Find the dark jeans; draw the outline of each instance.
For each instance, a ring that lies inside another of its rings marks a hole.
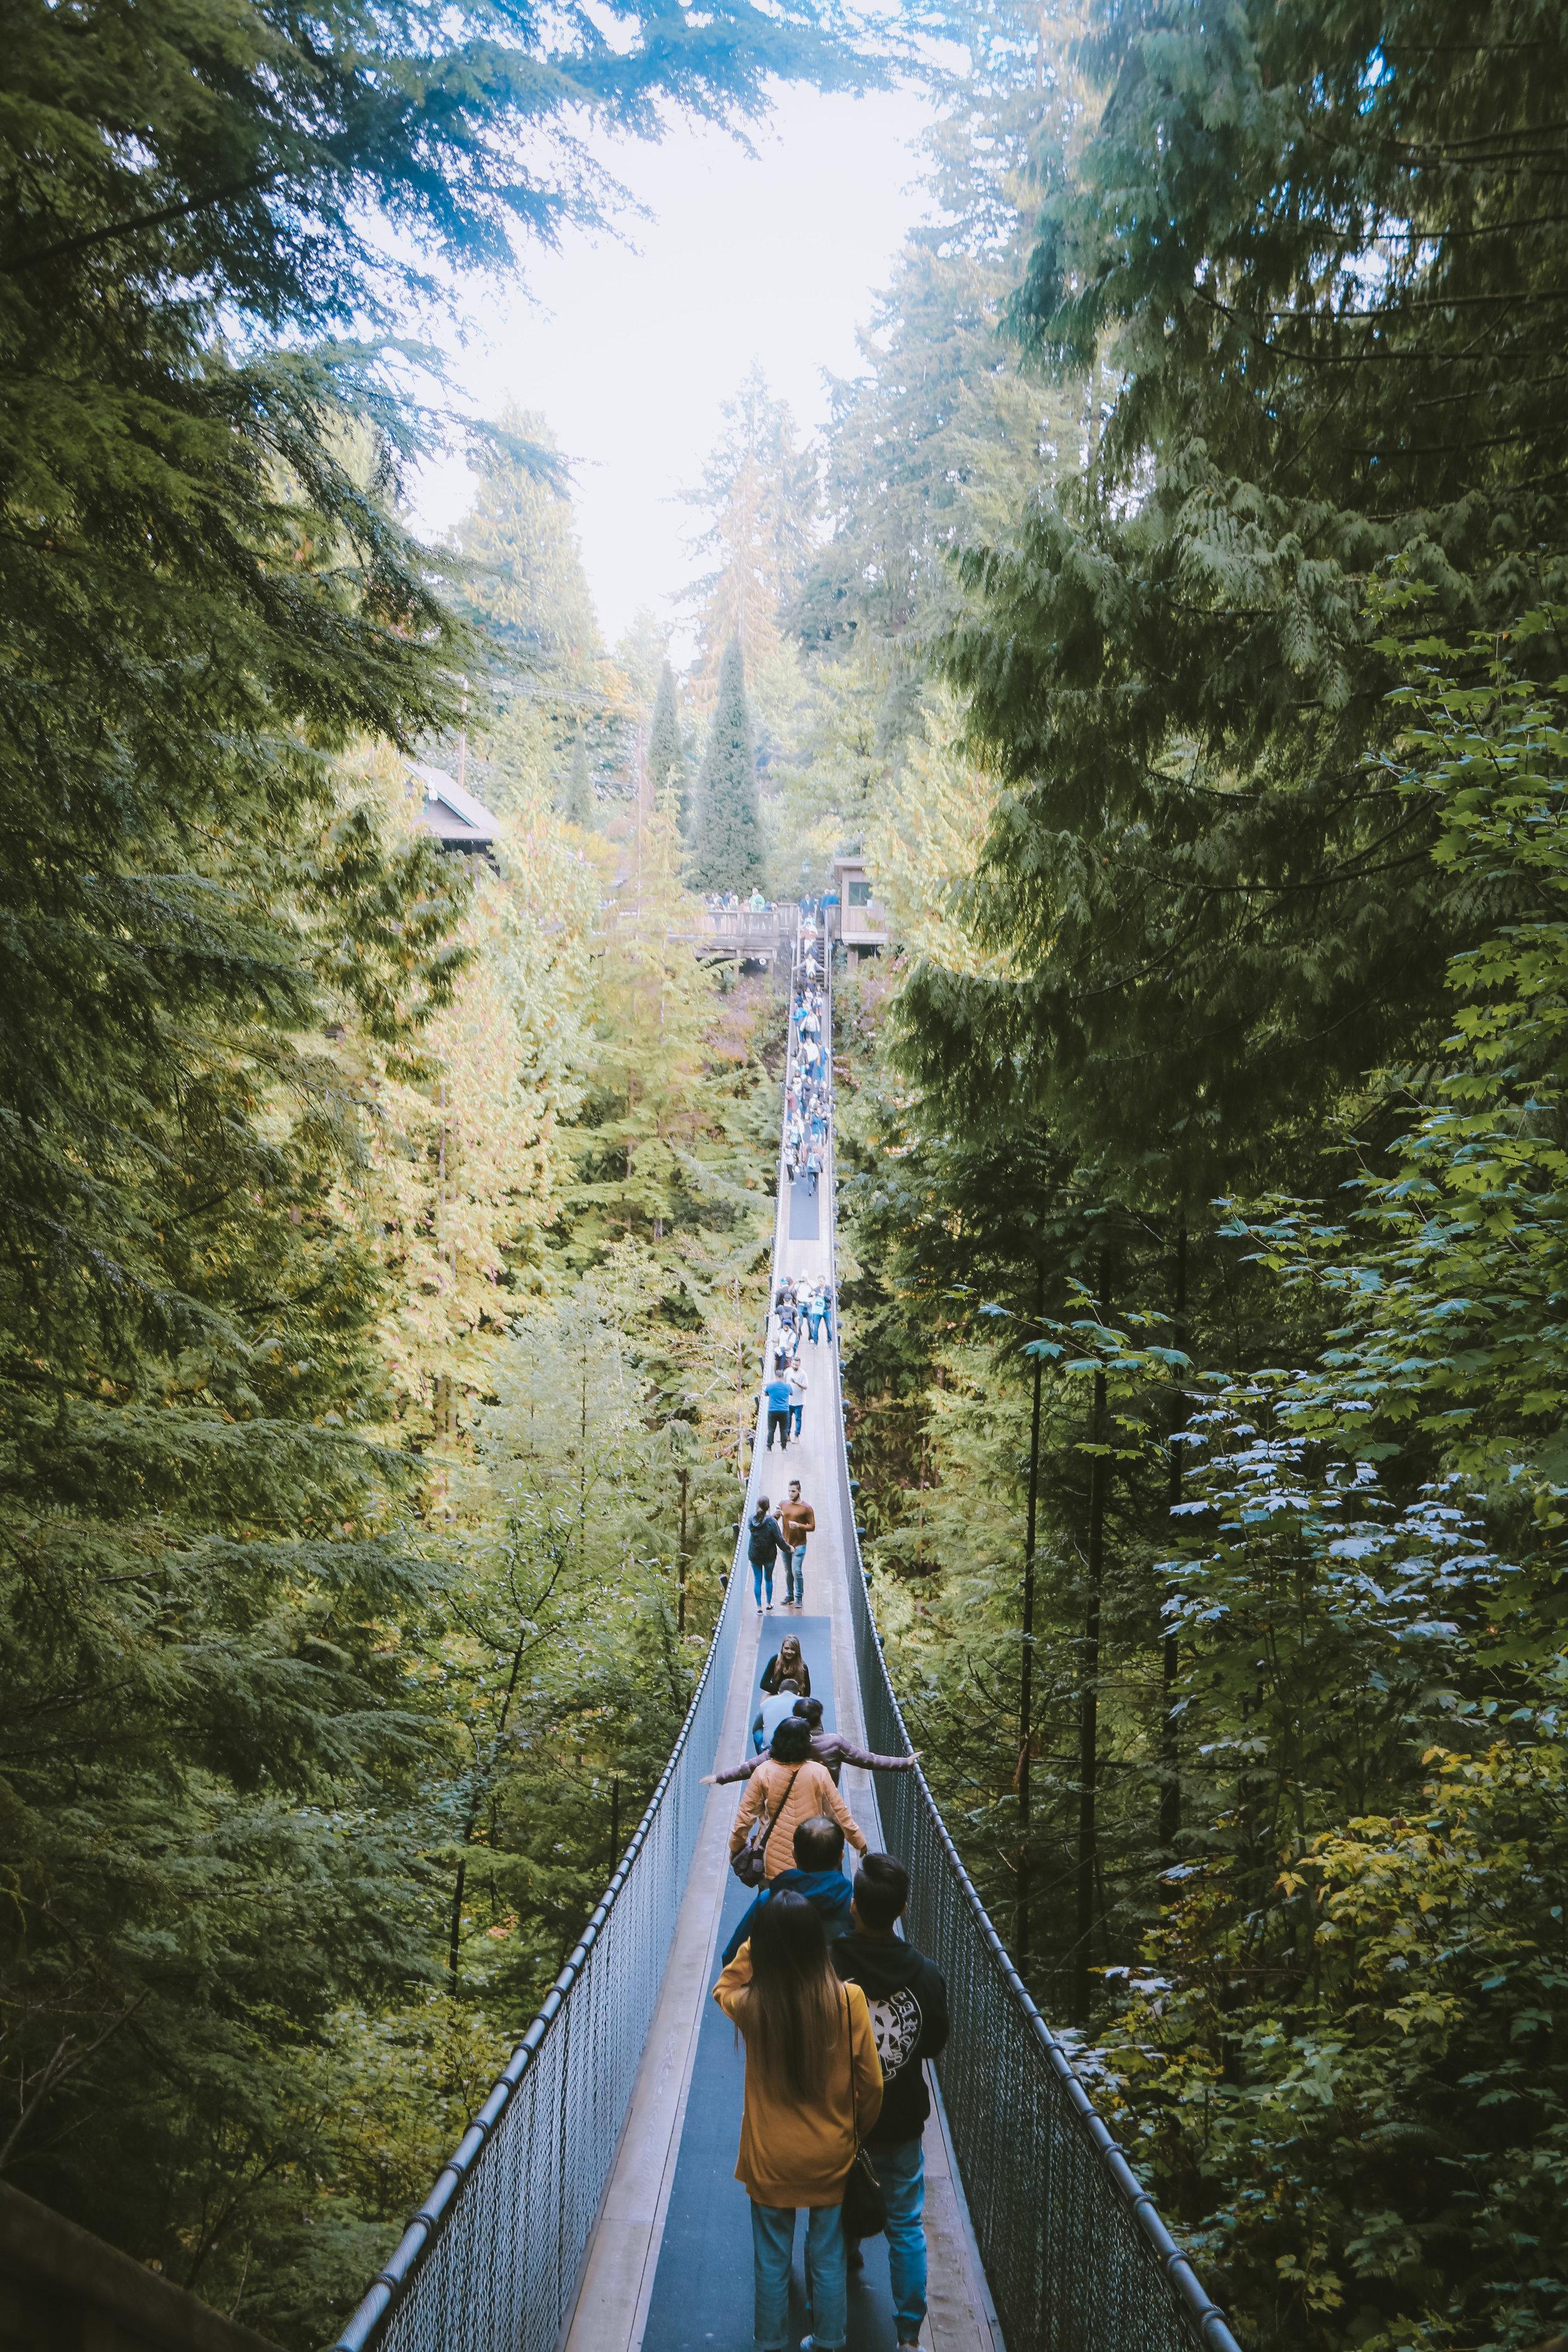
[[[791,1414],[789,1408],[779,1411],[770,1410],[768,1415],[767,1442],[766,1450],[772,1451],[775,1431],[780,1440],[782,1450],[787,1450]]]

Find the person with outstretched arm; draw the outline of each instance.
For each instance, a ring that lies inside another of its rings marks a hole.
[[[804,1722],[791,1717],[778,1725],[769,1755],[760,1759],[739,1806],[729,1843],[731,1862],[748,1843],[753,1825],[766,1824],[762,1843],[763,1877],[768,1884],[793,1863],[793,1834],[801,1822],[821,1813],[836,1821],[858,1853],[867,1852],[867,1840],[827,1771],[811,1756],[809,1734]]]
[[[854,1875],[853,1932],[828,1946],[831,1961],[842,1981],[859,1986],[867,1999],[884,2074],[883,2105],[863,2139],[884,2191],[891,2285],[900,2352],[915,2352],[926,2313],[927,2250],[923,2221],[923,2128],[931,2106],[922,2067],[946,2045],[949,2025],[946,1983],[935,1965],[895,1932],[908,1902],[910,1879],[902,1864],[885,1853],[867,1853]],[[858,2246],[847,2257],[858,2267]]]
[[[861,1748],[842,1734],[822,1730],[823,1706],[820,1699],[803,1697],[793,1700],[791,1711],[807,1725],[812,1758],[827,1767],[837,1784],[839,1770],[846,1763],[864,1770],[901,1771],[912,1769],[918,1760],[918,1750],[903,1756],[882,1755]],[[750,1778],[760,1759],[754,1757],[745,1762],[704,1777],[705,1785],[724,1785]]]

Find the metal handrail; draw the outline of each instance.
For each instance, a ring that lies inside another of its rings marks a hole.
[[[650,1830],[686,1748],[720,1652],[720,1643],[738,1581],[733,1564],[724,1601],[697,1688],[662,1776],[605,1893],[524,2035],[395,2250],[334,2344],[333,2352],[364,2352],[397,2295],[442,2225],[454,2200],[523,2080],[599,1937]]]
[[[912,1772],[900,1774],[883,1806],[900,1811],[917,1800],[976,1936],[1068,2105],[1075,2124],[1094,2148],[1110,2186],[1152,2264],[1168,2284],[1184,2333],[1211,2352],[1241,2352],[1225,2315],[1207,2293],[1093,2103],[1068,2053],[1039,2011],[977,1893],[918,1761]],[[842,1331],[837,1279],[837,1150],[829,1162],[829,1274],[833,1302],[832,1392],[840,1434],[837,1461],[858,1672],[868,1744],[884,1752],[911,1754],[914,1747],[889,1674],[860,1546],[844,1428],[839,1353]],[[1054,2328],[1041,2333],[1039,2310],[1006,2311],[982,2235],[981,2254],[996,2300],[1009,2352],[1067,2340]],[[937,2061],[963,2175],[965,2117],[963,2099],[949,2092],[946,2063]],[[830,1102],[833,1089],[833,1003],[830,964],[824,979],[826,1063]],[[1094,2337],[1074,2327],[1072,2339],[1110,2352],[1110,2336]],[[921,1909],[933,1910],[928,1888]]]
[[[386,2340],[389,2326],[401,2316],[404,2300],[436,2247],[523,2084],[569,2014],[569,1999],[608,1926],[674,1784],[716,1675],[729,1672],[741,1603],[736,1597],[743,1582],[748,1508],[763,1459],[761,1393],[752,1462],[723,1602],[699,1681],[667,1765],[604,1895],[521,2040],[389,2258],[333,2345],[333,2352],[365,2352]],[[557,2310],[545,2339],[552,2347],[573,2307],[590,2231],[568,2264],[558,2263]],[[783,1173],[784,1137],[781,1111],[778,1181],[768,1318],[780,1254],[780,1228],[787,1215]],[[593,2201],[595,2211],[613,2165],[613,2151]],[[629,2080],[617,2087],[624,2115],[632,2086]],[[434,2352],[449,2352],[438,2337]]]

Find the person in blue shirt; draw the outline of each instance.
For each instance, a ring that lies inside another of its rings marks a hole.
[[[801,1895],[820,1913],[828,1942],[847,1936],[854,1927],[852,1885],[841,1868],[845,1841],[843,1830],[831,1818],[818,1813],[799,1823],[793,1836],[795,1868],[782,1872],[764,1888],[739,1922],[722,1956],[726,1967],[750,1937],[756,1914],[773,1895],[786,1891]]]
[[[765,1385],[764,1393],[768,1408],[767,1427],[767,1450],[772,1452],[775,1432],[779,1439],[782,1451],[788,1448],[792,1401],[790,1379],[781,1373],[776,1373]]]

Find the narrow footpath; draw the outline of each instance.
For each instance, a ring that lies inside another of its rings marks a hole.
[[[710,1998],[723,1946],[752,1895],[728,1870],[728,1842],[742,1792],[740,1783],[710,1790],[658,2008],[565,2352],[746,2352],[752,2341],[752,2255],[748,2199],[735,2177],[745,2061],[734,2030]],[[826,1727],[863,1738],[848,1623],[845,1532],[839,1520],[837,1456],[841,1443],[835,1337],[800,1349],[807,1391],[801,1435],[784,1454],[757,1450],[747,1491],[747,1514],[763,1494],[776,1504],[797,1477],[818,1521],[806,1555],[804,1606],[785,1609],[783,1563],[775,1571],[773,1612],[757,1613],[747,1570],[740,1635],[715,1769],[748,1756],[761,1672],[786,1630],[798,1633]],[[956,2185],[939,2108],[925,2134],[931,2313],[921,2341],[931,2352],[994,2352],[985,2294]],[[830,1280],[831,1156],[816,1189],[800,1180],[780,1208],[773,1279]],[[849,2278],[849,2352],[897,2352],[884,2239],[867,2242],[864,2271]],[[843,1793],[873,1849],[882,1843],[871,1776],[846,1768]],[[791,2312],[796,2342],[808,2327],[798,2232]]]

